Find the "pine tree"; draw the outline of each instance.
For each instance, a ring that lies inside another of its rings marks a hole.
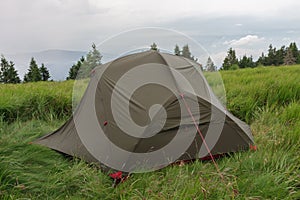
[[[182,56],[186,58],[189,58],[190,60],[191,56],[191,53],[189,49],[189,47],[190,46],[187,45],[183,46],[182,51]]]
[[[97,49],[95,44],[93,42],[92,46],[92,50],[89,51],[87,55],[85,60],[84,61],[81,65],[81,69],[78,74],[77,73],[78,78],[84,78],[89,77],[90,74],[93,69],[97,66],[101,65],[101,61],[102,57],[101,53]]]
[[[238,61],[238,64],[239,68],[252,68],[257,66],[255,62],[254,63],[253,58],[252,56],[248,57],[245,55]]]
[[[239,61],[238,66],[239,64],[239,68],[246,68],[248,65],[248,59],[246,55],[244,55]]]
[[[182,55],[181,54],[181,52],[179,47],[176,43],[174,50],[174,54],[178,56]]]
[[[8,82],[8,78],[9,72],[8,74],[9,68],[9,63],[2,54],[1,58],[1,62],[0,75],[0,82],[2,83],[6,83]]]
[[[229,70],[233,65],[235,69],[237,64],[238,66],[238,59],[237,61],[235,50],[234,50],[231,48],[230,48],[227,53],[227,55],[224,60],[222,65],[222,69],[227,70]]]
[[[271,66],[271,65],[275,65],[276,61],[276,48],[273,48],[272,44],[269,45],[268,54],[266,60],[266,65]]]
[[[159,51],[158,48],[157,44],[153,42],[153,43],[150,47],[150,49],[155,51]]]
[[[208,71],[212,72],[217,70],[215,65],[214,64],[214,63],[210,57],[209,56],[207,62],[206,67],[206,71]]]
[[[185,57],[186,58],[190,59],[194,61],[196,61],[198,60],[194,58],[194,55],[193,57],[189,48],[188,44],[187,44],[185,45],[184,45],[181,52],[181,56]]]
[[[253,56],[252,55],[249,57],[248,58],[249,62],[248,60],[249,66],[250,67],[252,68],[257,67],[257,61],[256,63],[253,59]]]
[[[299,64],[300,64],[300,54],[297,46],[295,42],[294,42],[290,44],[289,47],[289,48],[292,52],[293,56],[296,60],[296,63]]]
[[[81,66],[82,66],[82,64],[85,60],[86,59],[82,56],[80,60],[76,62],[78,63],[74,64],[73,64],[69,71],[69,74],[68,77],[66,78],[67,80],[74,79],[72,80],[76,79],[77,76]]]
[[[266,64],[266,58],[263,52],[262,53],[260,57],[259,57],[256,63],[256,65],[261,65],[265,66]]]
[[[1,58],[0,77],[0,83],[20,83],[20,79],[17,72],[14,67],[14,63],[12,61],[8,62],[2,54]]]
[[[32,56],[30,63],[29,70],[28,68],[28,73],[25,74],[24,78],[24,82],[35,82],[43,80],[42,79],[42,75],[41,77],[40,71],[36,62]]]
[[[14,67],[14,63],[11,61],[10,61],[8,73],[9,74],[8,79],[8,83],[20,83],[21,81],[18,75],[18,73],[16,69]]]
[[[296,58],[294,56],[293,51],[290,47],[289,49],[288,47],[287,52],[284,58],[284,65],[292,65],[296,64]]]
[[[50,75],[49,70],[45,67],[43,63],[42,63],[41,67],[39,69],[41,76],[41,80],[44,81],[48,81],[51,76]]]
[[[284,64],[284,58],[286,54],[286,48],[287,47],[283,46],[275,52],[275,56],[274,65],[277,66]]]

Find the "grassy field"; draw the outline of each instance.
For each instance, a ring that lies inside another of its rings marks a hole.
[[[225,178],[225,184],[220,178],[211,162],[197,162],[180,166],[171,166],[155,172],[133,175],[125,182],[114,189],[110,178],[98,170],[95,166],[76,159],[68,159],[56,152],[40,146],[29,144],[33,140],[59,127],[71,115],[72,99],[72,81],[54,83],[56,82],[13,85],[0,85],[0,199],[154,199],[275,199],[300,199],[300,66],[290,66],[288,67],[270,67],[221,72],[227,93],[227,108],[238,117],[248,122],[251,126],[258,150],[236,153],[217,161],[221,171]],[[213,78],[208,76],[208,81]]]

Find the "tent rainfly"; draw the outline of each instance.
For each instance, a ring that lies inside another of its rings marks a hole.
[[[61,127],[57,130],[36,140],[35,143],[42,145],[66,154],[78,157],[88,162],[93,162],[100,166],[102,170],[107,171],[126,173],[153,171],[179,161],[186,161],[206,158],[210,155],[219,155],[249,149],[254,142],[249,126],[231,114],[219,101],[213,93],[200,69],[200,65],[183,57],[151,50],[125,56],[99,66],[94,69],[88,86],[72,117]]]

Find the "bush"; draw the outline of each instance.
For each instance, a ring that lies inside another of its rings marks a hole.
[[[230,70],[235,70],[239,69],[239,66],[236,64],[232,65],[229,69]]]

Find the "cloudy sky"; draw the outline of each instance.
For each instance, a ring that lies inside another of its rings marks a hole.
[[[140,47],[142,43],[135,45],[135,34],[142,34],[144,38],[148,36],[141,32],[129,31],[149,27],[153,27],[180,32],[198,42],[211,56],[219,66],[229,47],[235,48],[239,56],[246,54],[256,57],[263,51],[267,51],[267,47],[271,43],[277,47],[288,44],[293,41],[297,42],[300,47],[300,0],[211,0],[188,0],[184,1],[170,0],[153,0],[149,1],[135,0],[7,0],[1,0],[0,22],[1,26],[0,37],[0,53],[5,55],[26,52],[33,52],[51,49],[57,49],[87,51],[93,42],[99,44],[108,38],[113,38],[105,45],[99,46],[99,50],[103,52],[112,52],[118,48],[118,44],[113,44],[113,40],[121,41],[134,47]],[[165,44],[164,48],[173,50],[175,43],[181,44],[178,38],[169,41],[169,46]],[[130,35],[118,40],[113,37],[125,33]],[[162,36],[165,42],[171,37]],[[150,38],[155,33],[149,31]],[[158,35],[163,32],[157,31]]]

